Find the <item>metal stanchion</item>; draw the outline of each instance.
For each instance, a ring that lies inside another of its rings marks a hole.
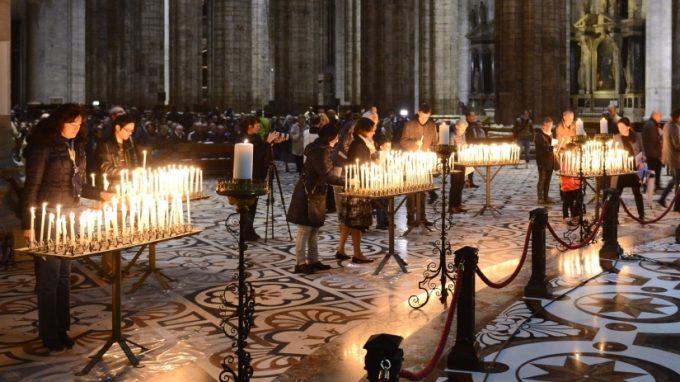
[[[620,203],[620,195],[618,191],[612,188],[605,190],[605,201],[607,201],[607,206],[604,212],[603,229],[603,245],[599,252],[600,264],[603,270],[610,271],[617,271],[613,264],[624,252],[618,241],[618,215]]]
[[[474,347],[475,339],[475,273],[478,261],[478,249],[472,247],[466,246],[454,252],[455,258],[455,266],[463,266],[462,280],[456,281],[462,283],[457,309],[457,332],[456,341],[448,356],[447,363],[447,368],[454,369],[473,371],[481,371],[481,364]]]
[[[532,273],[529,281],[524,290],[525,296],[539,298],[552,298],[552,288],[548,281],[546,274],[546,228],[548,220],[548,215],[545,209],[541,208],[537,208],[530,212],[530,219],[533,221],[531,237],[532,249]]]

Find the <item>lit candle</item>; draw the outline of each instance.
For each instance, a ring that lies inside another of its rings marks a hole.
[[[122,216],[121,221],[121,236],[125,238],[126,232],[126,221],[127,209],[125,201],[123,199],[121,207]]]
[[[234,154],[233,177],[235,179],[252,179],[253,155],[253,145],[246,140],[244,143],[237,143],[234,148]]]
[[[74,247],[76,244],[75,223],[75,214],[74,212],[70,212],[69,216],[70,220],[70,229],[71,239],[71,243]]]
[[[92,187],[96,187],[96,183],[95,181],[96,177],[95,173],[91,173],[90,176],[91,177]]]
[[[54,223],[54,219],[55,219],[54,213],[50,213],[49,216],[49,220],[47,234],[46,242],[49,242],[51,237],[51,233],[52,227]]]
[[[61,216],[61,205],[59,204],[55,207],[57,207],[56,213],[55,228],[55,234],[56,244],[59,245],[60,234],[61,228],[60,220]]]
[[[109,186],[109,182],[107,178],[107,174],[105,173],[103,173],[103,186],[104,191],[108,191]]]
[[[190,200],[190,196],[188,192],[187,194],[187,218],[188,226],[191,227],[191,213]]]
[[[41,226],[41,235],[40,239],[42,245],[44,245],[45,241],[44,242],[45,236],[45,232],[44,228],[45,224],[46,210],[47,203],[45,202],[43,202],[42,207]]]
[[[143,150],[143,167],[145,170],[146,166],[147,150]]]
[[[583,122],[581,118],[576,119],[577,135],[584,136],[582,135],[586,135]]]
[[[600,134],[607,134],[608,132],[608,124],[606,118],[602,117],[600,120]]]
[[[36,216],[35,211],[35,207],[31,207],[30,209],[31,215],[30,234],[29,243],[29,248],[33,248],[33,247],[35,240],[35,220]]]
[[[86,217],[85,213],[81,213],[80,217],[79,218],[79,225],[80,237],[79,235],[80,241],[80,245],[83,246],[85,245],[85,233],[86,221]]]

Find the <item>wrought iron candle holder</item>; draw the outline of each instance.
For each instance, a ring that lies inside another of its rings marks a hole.
[[[446,191],[447,177],[451,171],[449,159],[454,150],[454,146],[450,145],[438,145],[433,148],[440,160],[442,175],[441,200],[442,204],[441,209],[441,215],[440,238],[435,243],[433,253],[439,255],[439,265],[432,262],[428,264],[424,273],[424,279],[418,283],[418,288],[426,292],[425,300],[421,303],[419,295],[412,295],[409,299],[409,304],[412,308],[417,309],[421,308],[428,303],[432,293],[439,295],[442,304],[446,303],[448,295],[453,292],[453,284],[448,284],[448,280],[455,284],[455,267],[453,263],[447,263],[447,256],[452,254],[450,242],[448,240],[448,229],[452,226],[452,221],[447,217],[446,204],[446,199],[447,195]],[[440,287],[437,286],[437,279],[439,277]]]
[[[217,194],[228,197],[230,204],[235,205],[239,216],[238,247],[239,254],[238,273],[234,276],[236,280],[225,287],[222,297],[223,309],[222,330],[227,337],[234,341],[232,346],[236,349],[234,354],[227,355],[223,361],[219,381],[233,381],[244,382],[249,381],[253,373],[250,353],[246,350],[247,340],[250,330],[254,323],[255,299],[254,289],[251,283],[246,280],[246,266],[244,254],[247,249],[244,238],[244,234],[249,221],[248,209],[256,202],[258,197],[268,192],[268,186],[266,182],[253,182],[249,180],[220,180],[217,184]],[[235,305],[228,296],[237,295],[238,299]],[[237,361],[236,371],[232,366]]]

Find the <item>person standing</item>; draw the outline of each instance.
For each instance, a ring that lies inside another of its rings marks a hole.
[[[31,232],[31,208],[46,203],[51,210],[60,204],[62,213],[67,215],[78,210],[81,198],[100,200],[109,200],[113,194],[100,191],[87,183],[85,167],[86,157],[87,130],[81,127],[86,119],[85,109],[78,104],[68,103],[60,106],[38,124],[27,138],[28,145],[24,151],[26,177],[21,199],[23,237],[28,240],[41,236],[42,232]],[[71,320],[70,311],[70,279],[71,263],[69,259],[50,256],[35,257],[38,301],[38,326],[39,336],[44,346],[51,351],[59,351],[74,346],[74,341],[68,335]]]
[[[671,112],[671,120],[664,126],[663,133],[663,138],[662,161],[669,169],[673,177],[664,190],[658,201],[658,203],[665,207],[665,202],[668,195],[673,189],[677,190],[680,179],[680,109],[676,109]],[[674,208],[676,212],[680,211],[680,201],[676,201]]]
[[[133,118],[126,114],[114,120],[113,129],[113,135],[99,145],[97,153],[100,175],[107,174],[107,177],[110,181],[110,188],[103,191],[107,191],[115,189],[115,184],[119,179],[121,170],[128,169],[133,169],[138,166],[138,157],[133,143],[131,137],[135,130],[135,124]]]
[[[430,105],[426,103],[422,103],[419,107],[416,119],[408,122],[404,127],[400,141],[400,146],[403,151],[426,151],[437,144],[437,137],[435,123],[430,119],[431,111]],[[425,214],[425,192],[418,195],[410,194],[407,197],[407,224],[414,227],[418,222],[422,222],[427,226],[432,226],[431,222],[427,221]],[[418,206],[415,205],[418,200]]]
[[[530,114],[528,110],[524,110],[521,114],[515,121],[513,128],[513,136],[523,151],[525,160],[525,168],[528,168],[529,159],[529,155],[531,142],[534,138],[534,133],[533,122],[530,117]]]
[[[552,133],[553,121],[550,117],[546,117],[543,121],[542,128],[534,137],[534,141],[538,171],[537,195],[538,204],[551,204],[555,202],[549,196],[550,182],[554,168],[555,160],[552,139]]]
[[[644,161],[645,155],[640,134],[632,130],[630,119],[623,117],[618,120],[617,126],[619,134],[614,135],[614,143],[628,152],[630,156],[634,157],[638,168],[644,167]],[[612,184],[616,184],[616,188],[620,195],[624,187],[630,187],[634,195],[637,211],[640,219],[644,219],[645,216],[643,198],[640,189],[640,177],[636,174],[628,174],[619,176],[612,177]]]
[[[662,165],[661,160],[663,130],[661,124],[661,113],[658,111],[653,111],[643,127],[642,134],[642,138],[643,146],[647,159],[648,168],[655,172],[655,189],[661,189],[660,181],[661,177],[661,169]]]
[[[617,134],[618,130],[618,122],[622,117],[618,113],[617,106],[613,103],[608,106],[606,118],[608,126],[608,134]]]
[[[297,121],[292,127],[290,131],[291,151],[293,157],[296,165],[296,169],[298,174],[302,174],[304,162],[304,134],[309,128],[306,122],[306,120],[303,114],[299,114]]]
[[[462,207],[462,192],[465,181],[465,167],[454,162],[453,172],[450,175],[450,179],[451,185],[449,195],[448,212],[452,214],[464,213],[468,210]],[[460,119],[455,124],[455,134],[450,137],[450,144],[454,146],[456,153],[463,146],[466,144],[466,130],[468,127],[468,122],[464,119]]]
[[[294,269],[295,273],[311,274],[317,271],[331,269],[329,265],[321,263],[318,258],[318,231],[325,221],[312,221],[309,217],[309,207],[310,197],[314,197],[313,202],[320,204],[314,207],[316,211],[325,211],[325,197],[327,184],[343,185],[344,179],[333,175],[333,167],[330,157],[331,150],[338,141],[338,130],[332,125],[328,124],[319,131],[319,137],[305,148],[304,155],[308,158],[304,163],[303,172],[294,189],[289,208],[286,215],[288,221],[297,225],[295,253],[296,253],[296,265]]]
[[[483,129],[481,125],[477,120],[477,116],[476,113],[470,110],[465,115],[466,120],[468,124],[468,127],[466,131],[466,141],[470,144],[478,143],[481,139],[486,138],[486,133]],[[468,182],[468,187],[475,188],[480,187],[474,183],[474,172],[472,172],[467,176]]]

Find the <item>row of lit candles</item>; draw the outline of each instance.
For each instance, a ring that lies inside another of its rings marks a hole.
[[[519,162],[520,158],[520,147],[515,144],[503,143],[505,144],[476,144],[464,145],[458,150],[457,163],[471,166],[505,164],[514,164]]]
[[[573,150],[564,151],[560,153],[560,170],[562,175],[573,176],[594,176],[615,175],[633,172],[636,170],[634,157],[630,155],[627,151],[615,146],[611,140],[604,143],[597,141],[589,141],[580,147]]]
[[[180,193],[181,195],[188,194],[193,197],[202,196],[203,192],[203,174],[200,168],[185,166],[170,165],[153,169],[141,167],[131,170],[122,170],[120,173],[120,180],[115,189],[115,193],[120,196],[147,194],[159,195]],[[102,185],[104,190],[109,190],[110,183],[106,172],[102,176]],[[92,186],[96,188],[96,174],[92,173],[91,178]]]
[[[31,207],[31,239],[29,243],[29,248],[47,250],[51,245],[57,249],[64,246],[80,248],[84,252],[96,245],[100,247],[103,243],[110,242],[129,243],[140,240],[140,237],[149,234],[155,237],[178,232],[184,232],[191,227],[191,213],[190,196],[186,193],[186,212],[183,195],[179,194],[158,196],[146,195],[131,195],[126,200],[115,197],[109,202],[103,203],[100,210],[88,209],[81,212],[77,220],[79,224],[76,229],[76,216],[75,212],[69,212],[68,217],[62,213],[62,205],[56,205],[56,212],[48,212],[48,204],[43,202],[40,221],[40,238],[35,237],[36,219],[36,207]],[[186,225],[184,218],[186,213]]]
[[[347,193],[353,194],[377,196],[398,193],[409,192],[420,189],[426,189],[433,186],[433,172],[437,170],[438,160],[435,153],[418,151],[413,152],[395,151],[382,152],[380,161],[370,163],[347,165],[344,170],[345,189]]]

